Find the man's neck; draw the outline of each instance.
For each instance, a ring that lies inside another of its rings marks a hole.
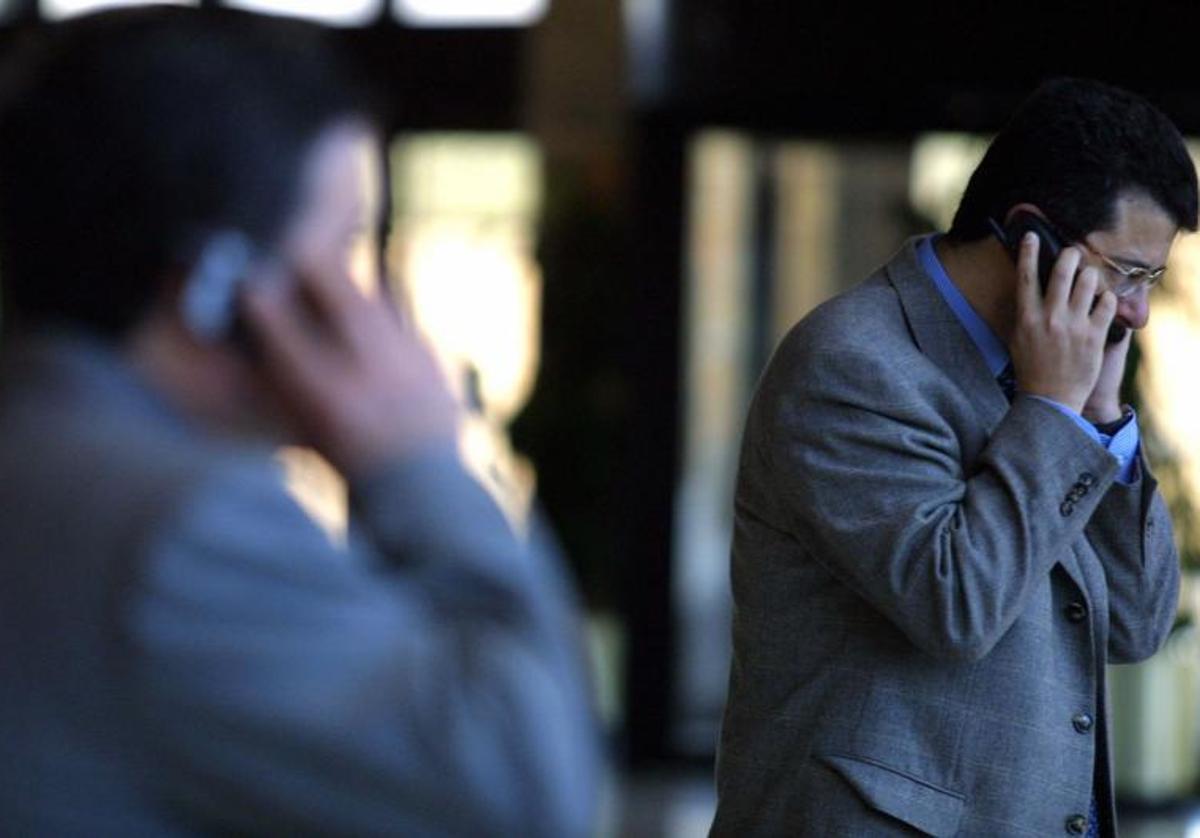
[[[942,236],[935,244],[935,252],[947,275],[975,311],[1001,340],[1008,346],[1015,324],[1015,272],[1012,261],[1001,245],[989,237],[973,242],[955,243]]]
[[[261,439],[279,437],[279,428],[243,359],[224,344],[208,344],[194,339],[171,314],[161,309],[156,309],[131,331],[122,348],[125,359],[144,382],[178,412],[207,431],[217,435]]]

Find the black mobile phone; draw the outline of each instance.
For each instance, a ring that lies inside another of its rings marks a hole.
[[[1039,238],[1038,273],[1040,285],[1044,295],[1052,269],[1060,255],[1063,247],[1056,233],[1044,219],[1031,212],[1022,210],[1014,213],[1008,224],[1002,229],[993,221],[989,219],[998,238],[1008,251],[1014,263],[1018,260],[1021,241],[1026,233],[1033,232]]]
[[[1057,234],[1043,218],[1031,212],[1021,210],[1014,213],[1008,224],[1002,228],[992,218],[988,220],[997,238],[1006,249],[1015,263],[1019,257],[1020,243],[1026,233],[1033,232],[1039,238],[1038,265],[1038,274],[1040,286],[1044,295],[1047,287],[1052,269],[1061,254],[1063,246]],[[1109,344],[1118,343],[1124,338],[1128,328],[1114,322],[1110,327],[1106,339]]]

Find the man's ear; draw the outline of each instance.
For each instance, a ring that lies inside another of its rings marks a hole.
[[[1036,216],[1049,223],[1049,220],[1041,209],[1033,203],[1023,202],[1014,205],[1007,210],[1004,217],[1004,224],[1006,228],[1011,222],[1015,214],[1019,212],[1027,212]]]

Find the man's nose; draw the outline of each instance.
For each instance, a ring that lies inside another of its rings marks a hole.
[[[1133,329],[1141,329],[1147,324],[1149,317],[1149,289],[1142,288],[1125,297],[1119,299],[1115,320]]]

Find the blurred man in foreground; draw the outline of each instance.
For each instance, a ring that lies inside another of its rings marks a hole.
[[[379,164],[375,129],[305,27],[181,10],[108,13],[64,25],[28,53],[10,75],[0,118],[0,260],[6,333],[0,399],[0,823],[13,833],[51,835],[233,833],[571,836],[590,832],[595,751],[570,599],[549,557],[518,542],[489,498],[465,475],[455,455],[456,408],[426,350],[386,301],[357,291],[347,276],[347,250],[379,221],[365,216],[360,167]],[[315,447],[349,480],[353,511],[347,548],[336,548],[286,495],[270,454],[275,443],[300,440]]]

